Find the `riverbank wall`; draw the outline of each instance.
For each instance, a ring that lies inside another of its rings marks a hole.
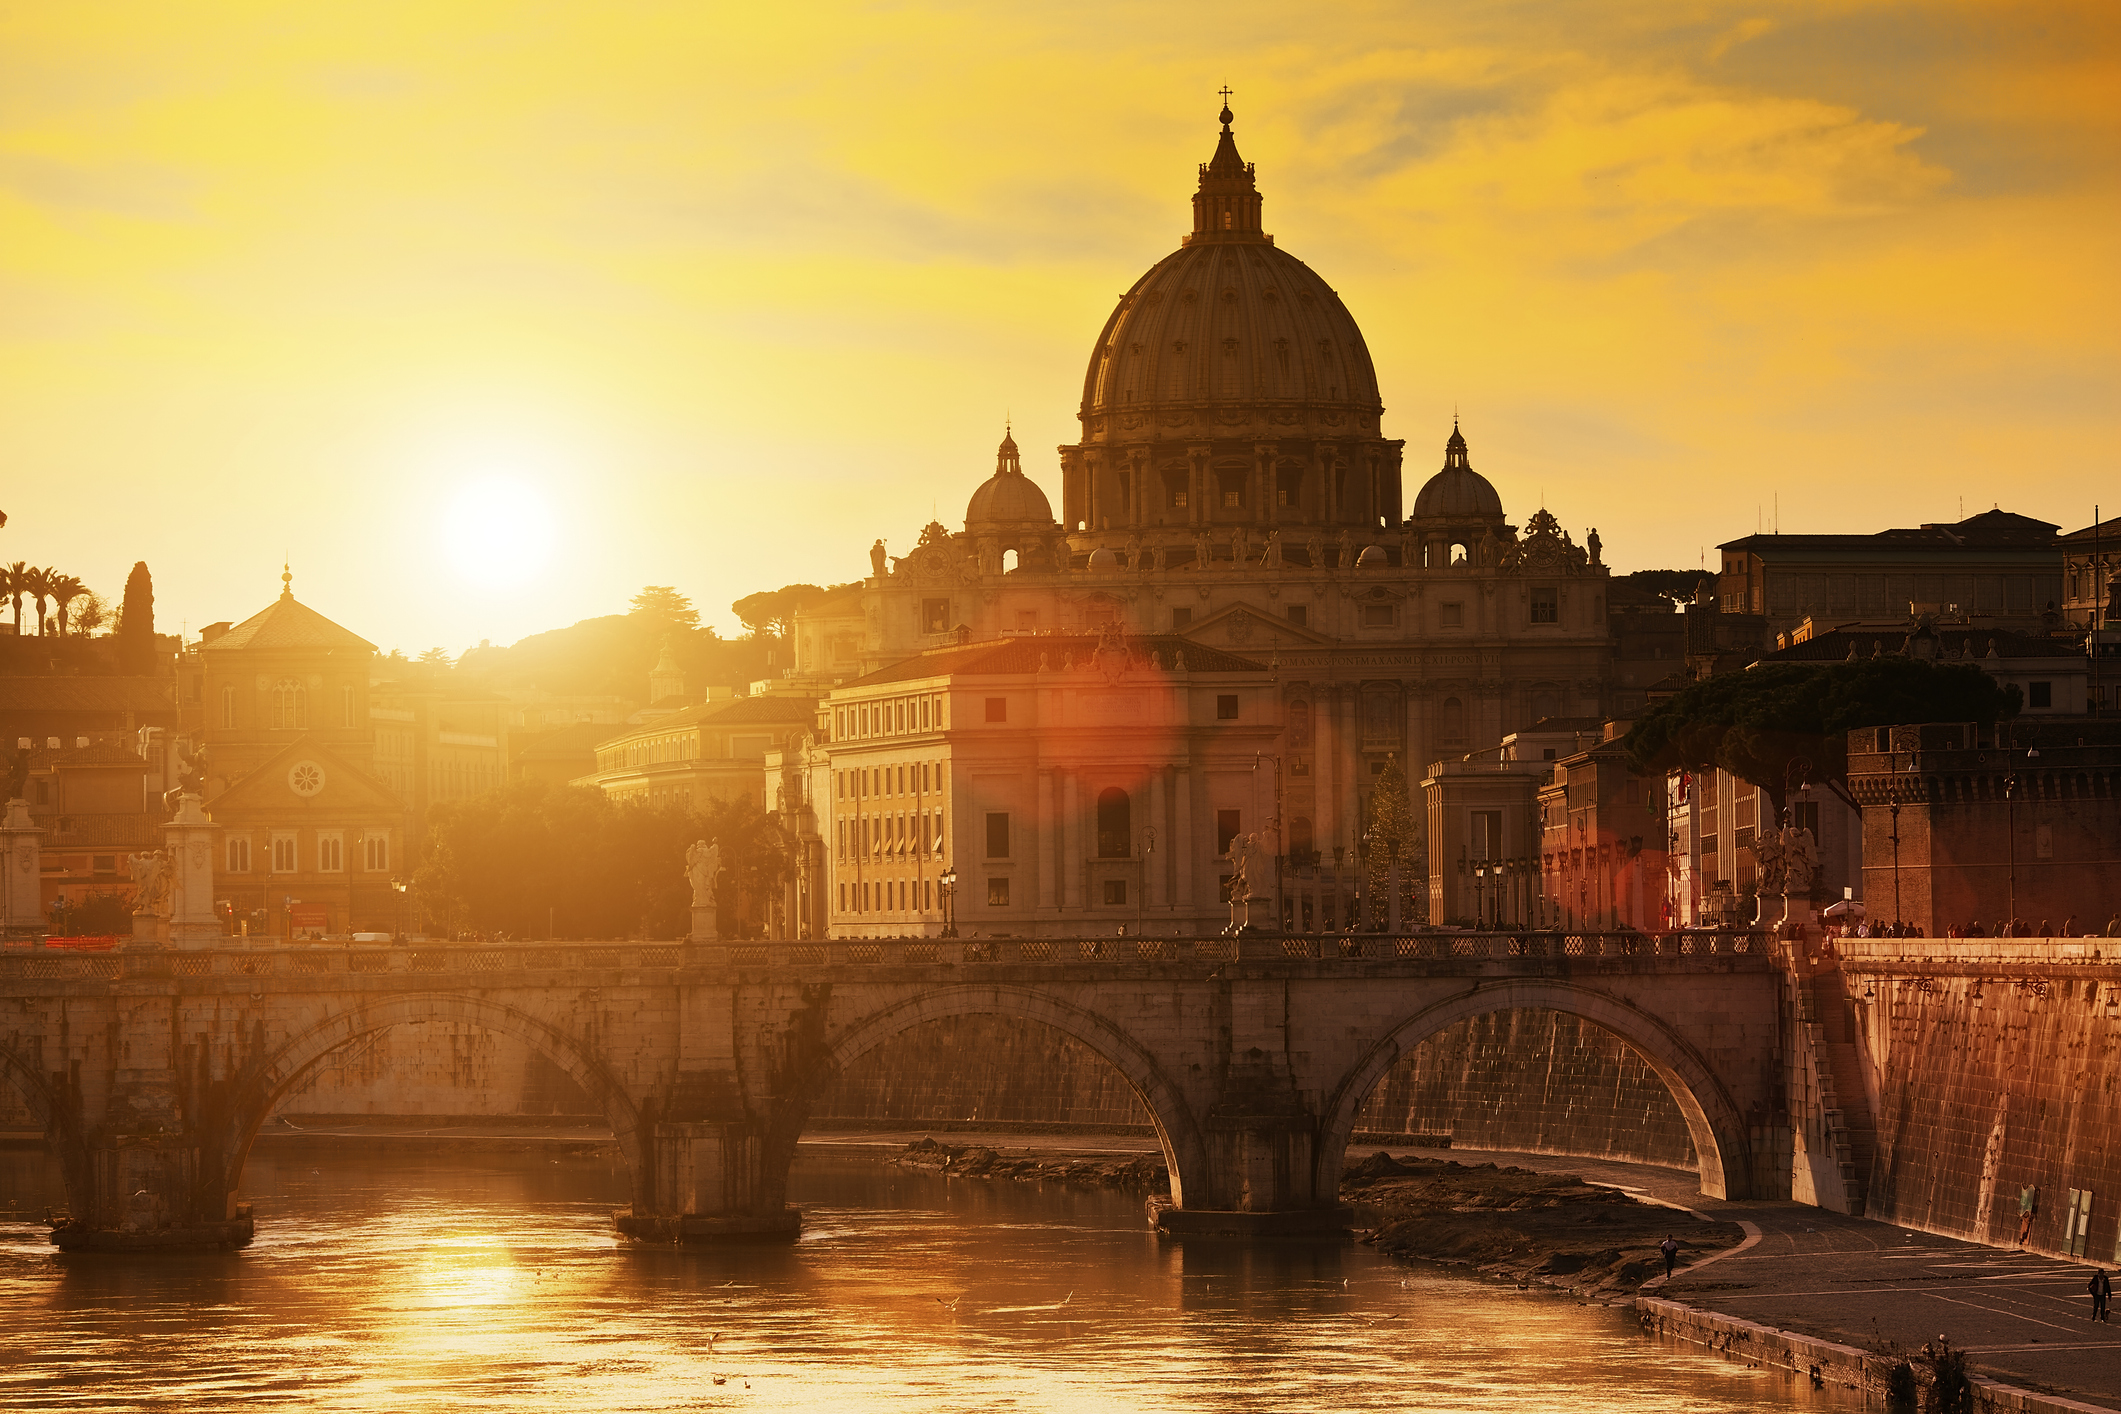
[[[2091,939],[1836,940],[1844,988],[1864,1062],[1861,1070],[1876,1141],[1865,1188],[1867,1217],[1999,1247],[2017,1247],[2099,1263],[2121,1261],[2121,940]]]
[[[1869,1400],[1884,1401],[1891,1371],[1909,1357],[1899,1352],[1879,1353],[1782,1330],[1661,1298],[1637,1297],[1634,1306],[1646,1332],[1658,1337],[1702,1347],[1753,1366],[1786,1371],[1798,1384],[1810,1383],[1815,1375],[1828,1388],[1861,1390]],[[2106,1407],[2004,1385],[1976,1374],[1969,1376],[1984,1414],[2112,1414]],[[1920,1375],[1922,1361],[1909,1361]]]

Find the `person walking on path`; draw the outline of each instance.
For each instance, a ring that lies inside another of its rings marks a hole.
[[[2113,1286],[2108,1273],[2103,1269],[2095,1269],[2088,1286],[2092,1301],[2092,1320],[2110,1322],[2109,1305]]]
[[[1679,1248],[1675,1238],[1668,1234],[1658,1248],[1663,1256],[1665,1264],[1665,1275],[1668,1280],[1673,1273]],[[2095,1298],[2103,1311],[2104,1297]],[[2103,1271],[2099,1276],[2104,1277]]]

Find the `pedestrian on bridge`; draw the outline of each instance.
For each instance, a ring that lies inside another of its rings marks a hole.
[[[2088,1285],[2092,1301],[2092,1320],[2110,1322],[2109,1306],[2112,1290],[2112,1285],[2108,1272],[2102,1268],[2095,1270]]]
[[[1672,1235],[1668,1234],[1658,1248],[1664,1258],[1667,1280],[1673,1273],[1679,1249],[1679,1245]]]

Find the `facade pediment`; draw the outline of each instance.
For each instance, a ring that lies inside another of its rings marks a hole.
[[[402,814],[402,803],[380,782],[323,743],[305,736],[274,754],[206,804],[216,821],[224,824],[232,817],[281,814],[293,811],[336,814]]]
[[[1254,606],[1241,604],[1231,606],[1189,626],[1183,635],[1190,640],[1217,646],[1228,645],[1232,650],[1252,654],[1281,646],[1304,647],[1329,645],[1334,641],[1322,633],[1289,622],[1287,618]]]

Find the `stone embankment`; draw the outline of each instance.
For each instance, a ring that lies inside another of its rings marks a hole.
[[[1612,1188],[1591,1184],[1572,1174],[1414,1157],[1398,1159],[1380,1151],[1344,1172],[1341,1192],[1364,1231],[1362,1238],[1391,1256],[1468,1268],[1488,1277],[1524,1285],[1540,1282],[1596,1300],[1625,1301],[1645,1280],[1664,1271],[1658,1247],[1668,1233],[1680,1243],[1682,1264],[1739,1244],[1746,1235],[1737,1223],[1704,1220],[1689,1212],[1641,1202]]]
[[[1165,1164],[1148,1156],[1071,1158],[1032,1154],[1004,1155],[989,1147],[945,1144],[928,1137],[909,1144],[892,1162],[904,1167],[925,1169],[954,1176],[1028,1182],[1049,1182],[1084,1188],[1099,1188],[1146,1195],[1168,1195],[1169,1174]]]

